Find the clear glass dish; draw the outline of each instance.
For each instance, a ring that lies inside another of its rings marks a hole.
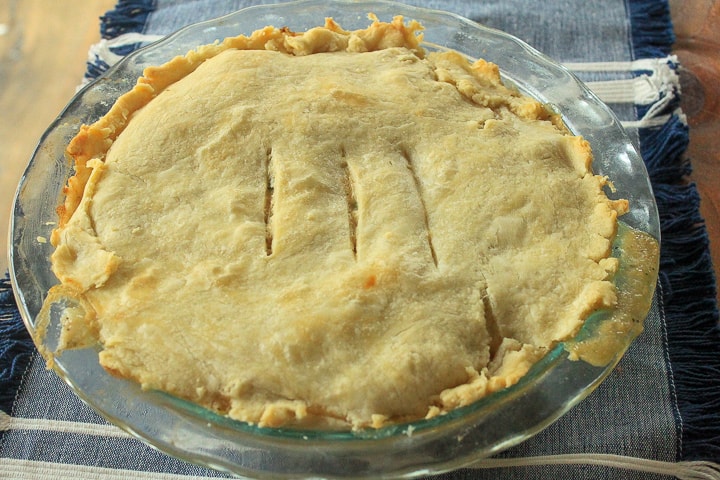
[[[611,177],[616,191],[610,195],[630,200],[631,211],[624,217],[614,248],[622,263],[615,280],[621,293],[621,307],[614,313],[602,312],[591,317],[577,338],[556,347],[516,385],[449,414],[429,420],[368,431],[337,432],[260,428],[223,417],[162,393],[143,391],[135,384],[109,376],[99,365],[95,348],[66,351],[54,361],[53,369],[95,410],[136,437],[169,454],[205,466],[252,477],[342,477],[419,476],[458,468],[517,444],[540,431],[584,398],[608,375],[637,334],[648,311],[657,278],[659,238],[658,215],[645,166],[612,112],[567,70],[514,37],[449,13],[382,1],[302,0],[290,3],[254,7],[185,28],[125,58],[101,78],[80,91],[42,137],[18,187],[10,228],[9,269],[23,320],[41,349],[56,349],[61,309],[53,309],[48,335],[37,336],[37,317],[48,289],[57,282],[50,269],[50,234],[56,220],[55,207],[61,203],[62,187],[73,171],[63,152],[66,145],[83,123],[92,123],[110,108],[118,96],[130,89],[147,65],[159,65],[200,45],[272,25],[299,31],[321,24],[325,17],[333,17],[344,29],[366,28],[370,11],[386,22],[397,14],[424,24],[425,49],[456,49],[471,58],[482,57],[499,65],[505,81],[560,113],[570,130],[585,137],[594,148],[594,172]],[[617,332],[607,344],[607,330]],[[579,352],[586,361],[569,359]]]

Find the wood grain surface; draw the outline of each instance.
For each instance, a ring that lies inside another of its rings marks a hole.
[[[677,38],[674,49],[682,67],[681,74],[682,102],[681,107],[687,116],[690,127],[690,143],[686,154],[691,161],[693,172],[689,180],[695,182],[701,197],[701,210],[710,238],[710,250],[715,270],[716,279],[720,279],[720,0],[670,0],[671,12]],[[720,304],[720,289],[715,295]]]
[[[83,75],[89,46],[99,40],[99,17],[114,6],[116,0],[0,0],[0,126],[0,263],[0,272],[6,271],[7,227],[11,203],[18,181],[38,139],[72,96]],[[717,276],[720,264],[720,96],[720,0],[669,0],[677,38],[675,49],[683,67],[681,76],[683,107],[691,127],[690,145],[687,154],[692,161],[694,172],[690,180],[696,183],[702,198],[701,210],[710,236],[712,255]]]
[[[0,155],[0,272],[5,272],[7,267],[7,232],[11,205],[18,182],[39,138],[74,94],[83,77],[89,46],[99,40],[99,17],[115,6],[115,0],[0,0],[0,145],[2,149]]]

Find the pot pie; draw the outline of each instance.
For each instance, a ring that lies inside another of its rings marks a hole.
[[[100,343],[99,362],[109,372],[200,405],[231,418],[268,427],[373,428],[440,415],[516,383],[554,345],[575,335],[592,312],[613,307],[618,299],[611,279],[619,263],[610,253],[619,215],[627,210],[627,201],[607,198],[608,179],[592,174],[590,144],[565,130],[559,117],[535,100],[503,85],[497,66],[482,60],[471,62],[455,51],[427,53],[421,46],[421,24],[398,17],[386,24],[371,15],[372,24],[364,30],[346,31],[331,20],[303,33],[270,27],[199,48],[158,67],[153,67],[95,124],[83,126],[66,150],[76,168],[68,183],[53,236],[52,268],[61,283],[49,292],[45,305],[66,302],[59,351]]]

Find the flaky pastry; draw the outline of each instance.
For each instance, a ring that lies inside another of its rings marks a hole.
[[[398,18],[386,24],[375,19],[367,29],[347,32],[328,18],[325,25],[300,33],[271,27],[200,48],[146,71],[133,90],[122,96],[101,120],[83,127],[67,148],[75,167],[53,236],[53,270],[61,282],[47,299],[71,298],[80,306],[64,316],[61,350],[100,342],[100,364],[111,373],[198,404],[235,419],[271,427],[367,428],[440,415],[516,383],[553,345],[574,335],[591,312],[615,305],[616,293],[611,278],[618,266],[610,247],[627,202],[610,200],[603,191],[608,179],[592,174],[590,144],[565,130],[560,119],[538,102],[502,85],[497,65],[481,60],[472,63],[455,51],[427,52],[421,47],[421,25]]]

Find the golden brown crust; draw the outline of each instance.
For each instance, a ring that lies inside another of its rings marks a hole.
[[[107,114],[91,125],[83,125],[78,133],[71,141],[66,150],[67,155],[73,159],[75,171],[64,190],[65,204],[58,208],[59,226],[63,226],[72,215],[80,202],[89,174],[86,164],[92,158],[102,159],[112,143],[124,129],[132,114],[144,106],[168,86],[189,74],[205,61],[228,49],[249,50],[272,50],[295,55],[306,55],[326,51],[374,51],[394,46],[404,46],[422,55],[422,50],[419,45],[422,38],[418,33],[422,28],[418,23],[413,21],[406,25],[401,16],[395,17],[391,23],[380,22],[375,16],[370,15],[374,22],[368,29],[351,32],[344,31],[332,18],[327,18],[323,28],[318,27],[300,35],[285,28],[280,29],[268,26],[252,33],[250,37],[243,35],[226,38],[222,43],[203,46],[175,58],[161,66],[147,67],[131,91],[120,96]]]
[[[615,305],[615,291],[610,279],[618,266],[609,249],[627,201],[610,201],[603,192],[607,179],[591,174],[591,148],[583,138],[571,136],[542,104],[503,86],[497,66],[481,60],[471,64],[454,51],[427,54],[419,46],[421,25],[398,18],[387,24],[375,20],[368,29],[348,33],[328,18],[324,25],[301,34],[271,27],[196,49],[161,66],[148,68],[132,91],[122,96],[105,117],[81,130],[67,148],[77,170],[68,183],[60,225],[53,235],[53,267],[65,294],[84,304],[83,314],[73,316],[67,346],[87,341],[76,332],[85,324],[103,346],[99,362],[111,373],[169,392],[235,418],[268,426],[372,427],[441,414],[513,384],[555,343],[575,334],[591,311]]]

